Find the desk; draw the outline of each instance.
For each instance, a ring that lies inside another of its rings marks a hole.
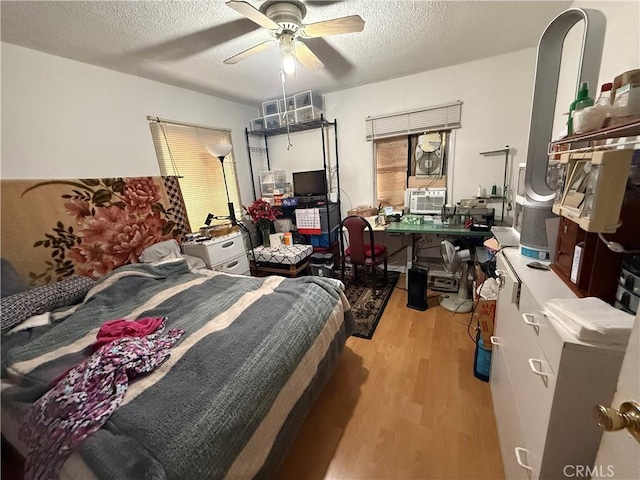
[[[422,224],[405,224],[398,222],[392,222],[385,227],[385,232],[389,233],[404,234],[411,234],[412,240],[407,247],[407,257],[406,268],[407,272],[412,267],[414,238],[415,234],[424,234],[469,237],[491,237],[493,234],[489,231],[472,231],[460,225],[444,226],[446,225],[434,225],[433,222],[426,222]],[[408,290],[408,275],[405,275],[405,286]]]

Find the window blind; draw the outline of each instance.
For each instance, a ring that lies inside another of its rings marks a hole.
[[[222,216],[228,215],[227,199],[221,162],[206,151],[207,144],[231,143],[231,135],[229,131],[171,123],[163,121],[153,121],[149,124],[162,176],[179,176],[179,181],[191,228],[195,230],[203,224],[209,213]],[[234,203],[236,214],[240,218],[241,206],[233,150],[223,161],[226,176],[230,201]]]
[[[366,120],[366,139],[371,140],[408,135],[433,131],[449,130],[461,127],[461,112],[462,102],[458,101],[453,103],[407,112],[375,117],[368,117]]]
[[[376,171],[377,201],[385,205],[389,205],[401,210],[404,203],[404,197],[407,181],[407,158],[409,141],[408,137],[401,138],[376,140]]]

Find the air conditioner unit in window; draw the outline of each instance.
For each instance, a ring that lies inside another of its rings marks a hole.
[[[408,189],[408,201],[410,213],[415,214],[432,214],[439,215],[446,201],[446,188],[429,188],[427,189]]]

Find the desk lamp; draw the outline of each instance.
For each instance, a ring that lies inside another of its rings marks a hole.
[[[233,204],[230,199],[225,170],[223,164],[225,157],[231,153],[232,148],[232,144],[210,144],[206,146],[207,151],[213,156],[217,157],[221,164],[225,186],[228,204],[229,217],[231,221],[234,226],[236,223],[235,211]]]

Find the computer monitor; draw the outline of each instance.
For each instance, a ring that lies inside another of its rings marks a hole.
[[[327,184],[326,175],[324,170],[318,170],[314,171],[293,172],[293,181],[294,195],[299,196],[325,196],[327,193]]]

